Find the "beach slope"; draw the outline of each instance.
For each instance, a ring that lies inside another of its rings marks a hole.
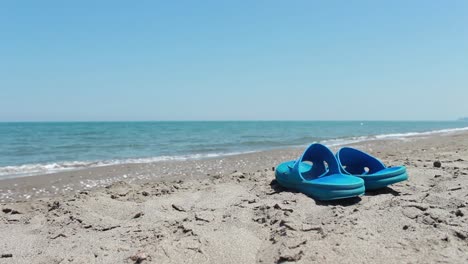
[[[275,182],[272,167],[285,160],[296,158],[301,153],[298,149],[272,151],[201,161],[196,166],[190,161],[125,167],[125,175],[131,175],[133,170],[142,175],[151,169],[163,173],[163,168],[183,168],[170,171],[174,174],[157,181],[135,181],[125,180],[112,182],[108,186],[22,201],[2,203],[0,207],[0,263],[283,263],[287,262],[308,263],[432,263],[436,262],[468,263],[468,132],[449,135],[435,135],[431,137],[361,142],[358,147],[379,157],[388,165],[406,165],[410,176],[409,180],[378,191],[370,192],[359,198],[330,202],[318,202],[302,194],[285,190]],[[104,177],[107,171],[122,167],[92,169],[98,177]],[[76,176],[82,173],[90,174],[88,170],[73,172]],[[5,190],[6,183],[0,185]]]

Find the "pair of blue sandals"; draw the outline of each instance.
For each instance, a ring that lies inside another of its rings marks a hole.
[[[284,187],[302,192],[311,197],[318,200],[331,200],[355,197],[364,194],[366,190],[376,190],[401,181],[408,180],[405,166],[387,167],[378,159],[366,153],[354,148],[346,147],[342,148],[334,155],[330,149],[321,144],[316,143],[309,146],[298,160],[290,161],[282,163],[276,168],[275,175],[277,182]]]

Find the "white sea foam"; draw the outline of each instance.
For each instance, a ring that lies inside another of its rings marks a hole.
[[[336,139],[326,140],[321,142],[330,146],[339,146],[367,141],[378,140],[393,139],[397,139],[404,140],[413,137],[421,137],[439,134],[449,134],[459,132],[468,131],[468,127],[459,128],[447,129],[437,130],[422,132],[395,133],[367,136],[352,137],[348,138]]]
[[[468,127],[465,127],[461,128],[446,129],[423,132],[415,132],[403,133],[385,134],[374,136],[378,139],[399,138],[403,138],[419,136],[426,136],[436,134],[443,134],[460,132],[464,131],[468,131]]]
[[[162,156],[143,158],[136,158],[112,160],[96,161],[70,161],[41,164],[28,164],[16,166],[10,166],[0,167],[0,179],[14,178],[37,175],[48,174],[65,171],[81,169],[87,168],[108,166],[122,164],[132,164],[149,163],[167,161],[176,161],[193,160],[219,157],[236,155],[241,154],[250,153],[253,151],[247,151],[245,152],[215,153],[172,156]]]
[[[322,143],[330,147],[336,146],[340,146],[350,144],[371,140],[371,137],[367,136],[362,136],[358,137],[354,137],[346,138],[335,139],[325,140],[320,143]]]

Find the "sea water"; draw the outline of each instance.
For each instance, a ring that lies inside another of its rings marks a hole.
[[[227,122],[84,122],[0,123],[0,179],[39,174],[90,167],[127,163],[141,163],[174,160],[199,159],[296,146],[303,146],[313,142],[320,142],[330,145],[338,145],[367,140],[390,138],[404,138],[410,136],[437,133],[448,133],[460,130],[468,130],[468,123],[460,121],[445,122],[329,121],[231,121]]]

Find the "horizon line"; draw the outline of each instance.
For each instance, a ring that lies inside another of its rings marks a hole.
[[[441,120],[419,119],[406,120],[390,119],[386,120],[368,119],[338,120],[340,119],[320,120],[315,119],[305,120],[300,119],[296,120],[267,119],[249,120],[243,120],[231,119],[221,120],[223,119],[209,120],[198,119],[196,120],[35,120],[24,120],[6,121],[0,120],[0,123],[81,123],[101,123],[124,122],[132,122],[139,123],[152,122],[451,122],[449,121],[458,122],[465,122],[461,119],[445,119]]]

